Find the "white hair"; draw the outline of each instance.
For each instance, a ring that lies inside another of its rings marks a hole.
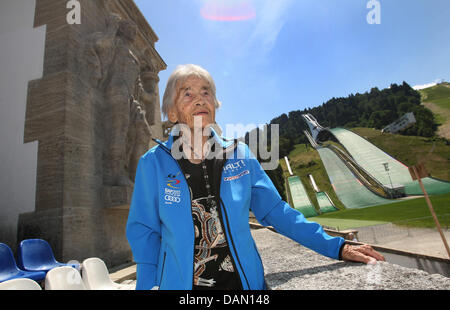
[[[183,83],[187,78],[194,76],[202,79],[206,81],[210,86],[214,100],[216,109],[221,106],[221,102],[218,101],[216,95],[216,89],[214,81],[208,71],[197,65],[191,64],[177,66],[170,76],[167,83],[163,98],[162,109],[163,116],[167,117],[170,110],[175,103],[175,98],[177,91],[177,86],[182,85],[179,82]]]

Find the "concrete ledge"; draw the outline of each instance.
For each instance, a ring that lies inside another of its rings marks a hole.
[[[384,256],[388,262],[408,268],[414,268],[425,271],[432,274],[437,273],[450,278],[450,259],[406,251],[370,244],[369,245]],[[336,231],[324,228],[325,232],[331,236],[340,236],[345,238],[347,232],[356,233],[352,230],[336,232]],[[274,232],[278,233],[272,226],[265,227],[257,223],[250,223],[250,227],[254,229],[268,229]],[[346,240],[347,243],[354,245],[361,245],[366,243],[357,242]]]
[[[450,278],[437,274],[433,274],[414,268],[406,268],[390,262],[379,262],[375,265],[367,265],[360,263],[335,260],[319,254],[283,236],[268,229],[253,229],[252,233],[264,266],[266,282],[271,289],[282,290],[450,290]]]

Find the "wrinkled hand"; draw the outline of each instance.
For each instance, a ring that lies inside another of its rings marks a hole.
[[[374,250],[371,246],[367,245],[353,246],[355,245],[345,244],[342,250],[342,259],[348,261],[362,262],[366,264],[372,265],[376,264],[376,261],[385,261],[384,256]]]

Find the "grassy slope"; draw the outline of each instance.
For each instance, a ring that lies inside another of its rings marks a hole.
[[[431,110],[435,116],[436,121],[439,125],[437,134],[450,140],[450,83],[443,83],[429,88],[427,88],[419,91],[421,95],[421,99],[424,106]]]
[[[391,222],[401,225],[405,225],[415,227],[435,227],[431,214],[424,198],[418,198],[403,201],[397,203],[384,205],[361,209],[344,210],[339,212],[324,214],[319,217],[311,218],[311,220],[316,221],[322,224],[332,226],[339,226],[341,219],[352,220],[356,220],[355,225],[352,226],[350,222],[344,222],[351,227],[358,227],[358,221]],[[441,195],[431,196],[430,199],[437,215],[440,223],[443,228],[450,226],[450,197],[450,193]],[[331,221],[336,218],[336,221]]]
[[[443,83],[432,87],[420,90],[419,91],[422,97],[422,102],[432,102],[436,104],[440,107],[443,108],[450,109],[450,83]]]

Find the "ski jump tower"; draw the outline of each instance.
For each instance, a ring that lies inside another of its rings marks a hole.
[[[325,129],[325,128],[320,125],[312,114],[302,114],[302,116],[305,120],[310,130],[312,136],[315,141],[317,141],[317,138],[320,132]]]
[[[308,113],[309,114],[302,114],[302,116],[306,122],[310,130],[310,135],[314,141],[315,142],[325,141],[329,139],[333,139],[332,134],[331,136],[330,132],[329,128],[328,128],[321,126],[313,115]],[[315,144],[312,143],[313,147]]]

